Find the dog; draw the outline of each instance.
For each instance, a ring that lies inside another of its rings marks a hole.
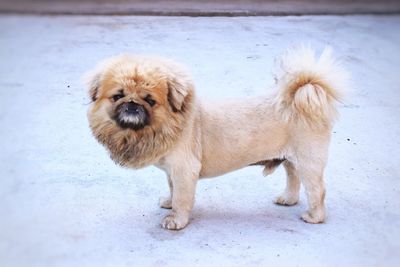
[[[160,199],[160,207],[172,210],[162,221],[162,228],[178,230],[187,226],[193,205],[197,181],[201,178],[218,176],[251,165],[264,165],[264,174],[268,175],[282,163],[287,173],[287,185],[283,193],[276,199],[276,203],[282,205],[295,205],[298,201],[301,182],[305,189],[309,208],[301,217],[306,223],[322,223],[325,219],[325,204],[324,169],[327,163],[331,131],[338,114],[336,106],[347,83],[347,74],[332,54],[330,49],[325,49],[317,59],[312,48],[302,46],[287,51],[280,60],[280,72],[276,78],[273,93],[269,96],[259,96],[212,104],[197,99],[192,79],[184,67],[168,59],[137,55],[120,55],[101,62],[88,76],[88,90],[92,102],[88,111],[89,124],[94,136],[109,152],[111,157],[117,164],[135,169],[153,165],[166,172],[171,196]]]

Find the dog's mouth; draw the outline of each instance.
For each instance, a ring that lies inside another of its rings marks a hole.
[[[119,105],[116,109],[114,119],[121,128],[126,129],[139,130],[143,128],[149,124],[149,116],[146,110],[143,105],[138,104],[134,102],[128,102]]]

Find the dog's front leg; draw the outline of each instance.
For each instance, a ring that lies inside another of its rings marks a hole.
[[[190,166],[181,166],[176,169],[172,169],[170,178],[172,183],[172,209],[171,213],[164,218],[162,222],[162,227],[166,229],[173,230],[178,230],[184,228],[188,224],[189,220],[189,216],[192,209],[193,208],[195,192],[197,181],[199,177],[199,172],[189,168],[194,166],[191,164],[187,164]]]
[[[170,194],[168,197],[160,197],[159,201],[159,205],[161,208],[170,209],[172,208],[172,204],[173,186],[172,181],[170,176],[168,175],[167,174],[167,178]]]

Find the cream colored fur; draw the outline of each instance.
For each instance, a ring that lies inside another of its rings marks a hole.
[[[275,93],[268,97],[257,97],[222,103],[214,103],[200,102],[195,99],[191,88],[179,88],[179,95],[183,98],[188,92],[193,96],[191,108],[185,116],[185,125],[174,144],[162,157],[158,157],[154,164],[166,172],[170,189],[170,197],[160,199],[160,207],[172,209],[171,213],[163,219],[162,226],[168,229],[180,229],[186,226],[189,221],[190,212],[193,206],[196,184],[199,178],[213,177],[254,164],[265,165],[265,175],[270,173],[278,166],[272,160],[277,159],[282,160],[287,174],[287,185],[285,191],[275,200],[278,205],[295,205],[299,198],[300,182],[305,187],[309,208],[302,216],[303,220],[310,223],[322,223],[325,218],[325,208],[324,203],[325,191],[323,175],[327,160],[332,125],[338,114],[334,102],[340,99],[340,91],[346,87],[347,76],[331,55],[330,50],[325,50],[317,60],[312,49],[305,47],[301,47],[287,52],[281,61],[281,72],[278,76]],[[97,112],[90,111],[89,116],[98,118]],[[180,79],[175,75],[175,79]]]

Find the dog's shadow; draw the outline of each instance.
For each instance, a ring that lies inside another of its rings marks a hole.
[[[213,223],[218,224],[244,226],[250,224],[260,224],[260,223],[264,225],[269,224],[281,223],[285,221],[290,221],[295,220],[296,222],[298,218],[295,216],[296,210],[300,210],[300,208],[294,207],[279,207],[271,209],[266,208],[264,209],[247,209],[241,208],[227,209],[229,208],[220,209],[201,207],[196,208],[192,211],[191,220],[192,222],[201,224],[206,223],[206,224]],[[289,212],[289,208],[291,211]]]
[[[162,229],[159,225],[150,228],[146,231],[155,239],[161,241],[178,239],[184,236],[188,233],[194,232],[198,233],[206,231],[215,233],[215,235],[233,233],[240,233],[249,231],[250,228],[252,232],[279,232],[287,234],[299,234],[297,225],[305,223],[299,218],[299,212],[304,208],[301,204],[293,207],[282,207],[259,209],[240,209],[236,207],[233,209],[226,208],[222,209],[207,207],[198,207],[193,209],[190,219],[190,223],[186,228],[179,231],[174,231]]]

